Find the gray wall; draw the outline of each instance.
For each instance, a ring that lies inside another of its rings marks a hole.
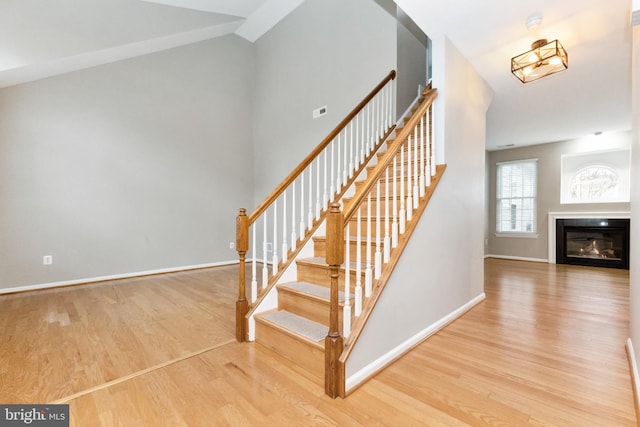
[[[256,64],[259,71],[255,77],[254,136],[255,148],[256,205],[316,147],[324,138],[396,65],[396,20],[373,0],[307,0],[256,42]],[[329,113],[317,119],[312,119],[312,110],[326,105]],[[284,150],[288,156],[281,156]]]
[[[565,154],[571,154],[610,149],[629,147],[631,137],[629,131],[615,134],[605,134],[595,137],[489,152],[487,168],[489,172],[488,189],[489,198],[488,211],[489,229],[488,227],[486,254],[540,260],[548,260],[548,212],[628,212],[630,208],[629,203],[566,204],[560,204],[560,196],[561,156]],[[538,158],[537,215],[537,238],[525,238],[496,236],[496,163],[505,161],[530,159]]]
[[[451,42],[446,39],[435,39],[433,52],[438,68],[434,70],[434,85],[439,91],[435,116],[436,126],[441,125],[443,138],[437,144],[446,146],[446,171],[403,254],[398,263],[347,364],[347,375],[350,376],[365,368],[368,364],[476,298],[482,295],[484,278],[483,248],[485,141],[485,117],[492,95],[489,88]],[[442,125],[444,117],[456,117]],[[394,313],[393,322],[389,322],[389,313]]]
[[[229,242],[235,240],[234,221],[238,206],[250,205],[253,181],[251,118],[251,99],[254,77],[253,45],[236,36],[228,36],[167,51],[0,90],[0,288],[6,288],[217,262],[235,259],[236,253],[229,249]],[[43,255],[53,255],[53,265],[43,267]]]
[[[397,73],[398,77],[397,88],[397,96],[396,103],[398,116],[406,110],[418,94],[418,85],[425,86],[427,75],[427,37],[422,31],[404,11],[398,7],[397,10],[397,38],[398,42],[397,63]]]

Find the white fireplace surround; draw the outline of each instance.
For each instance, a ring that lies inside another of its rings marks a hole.
[[[630,219],[630,212],[626,212],[621,212],[548,212],[548,262],[552,264],[556,264],[556,219],[573,219],[596,218],[619,219]]]

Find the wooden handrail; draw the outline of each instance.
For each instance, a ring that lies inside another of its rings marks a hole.
[[[356,116],[374,97],[388,82],[395,79],[397,71],[393,70],[339,123],[317,147],[288,175],[256,208],[249,216],[249,225],[253,224],[268,208],[293,182],[329,144]]]
[[[367,195],[373,188],[377,181],[379,181],[384,171],[391,163],[394,159],[394,155],[388,155],[383,162],[377,164],[373,173],[369,174],[359,192],[352,198],[347,206],[345,206],[343,213],[345,225],[353,216]],[[417,124],[420,119],[433,103],[437,96],[437,89],[429,89],[425,91],[425,98],[416,111],[406,123],[404,127],[399,130],[393,143],[389,148],[388,153],[396,153]]]

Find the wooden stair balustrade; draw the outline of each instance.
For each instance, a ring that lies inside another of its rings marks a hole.
[[[236,241],[239,258],[238,300],[236,304],[236,337],[238,341],[246,341],[252,333],[249,320],[312,235],[324,220],[330,203],[340,199],[373,156],[395,128],[395,70],[392,70],[266,198],[251,214],[247,215],[246,210],[241,209],[236,222]],[[247,281],[246,274],[247,264],[251,265],[251,277]],[[261,272],[256,271],[258,262],[262,265]]]

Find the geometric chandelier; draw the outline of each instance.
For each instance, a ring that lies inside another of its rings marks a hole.
[[[534,42],[531,46],[531,50],[512,58],[511,63],[511,72],[523,83],[527,83],[558,72],[568,69],[568,54],[557,39],[549,43],[545,38]]]

